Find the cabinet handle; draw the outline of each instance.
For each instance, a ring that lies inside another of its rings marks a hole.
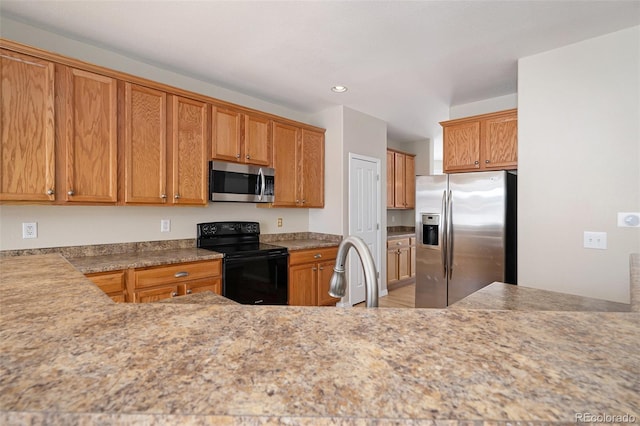
[[[70,190],[69,190],[67,194],[70,196],[73,196],[75,194],[73,189],[72,189]]]
[[[313,256],[315,257],[313,258],[318,259],[322,257],[322,254],[320,253],[318,253]]]
[[[180,199],[180,195],[179,194],[175,194],[174,197],[175,200]]]
[[[55,193],[53,189],[48,189],[46,193],[48,195],[54,195]]]
[[[303,199],[302,202],[303,204],[306,203],[306,199]]]
[[[299,204],[300,203],[299,199],[296,199],[295,203],[296,201],[296,204]]]
[[[189,275],[189,273],[185,271],[181,271],[174,274],[174,277],[177,278],[185,277]]]
[[[188,294],[192,294],[192,289],[189,289],[185,292]]]
[[[484,161],[486,162],[484,163],[489,164],[490,162],[490,160],[488,159]]]
[[[476,165],[480,164],[478,163],[480,162],[476,160],[474,163]]]
[[[313,266],[312,271],[317,271],[317,269],[318,268],[314,267]]]
[[[171,295],[171,297],[176,297],[177,296],[177,292],[172,292]]]
[[[167,195],[165,194],[161,194],[160,198],[165,199],[167,198]]]

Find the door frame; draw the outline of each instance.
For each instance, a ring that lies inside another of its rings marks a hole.
[[[375,164],[377,177],[376,182],[376,219],[377,226],[376,233],[377,253],[373,254],[377,259],[376,270],[378,274],[378,287],[379,296],[385,296],[387,293],[386,285],[383,285],[383,275],[381,253],[382,237],[381,210],[382,206],[381,201],[381,159],[351,152],[348,152],[348,185],[347,198],[348,206],[355,188],[351,188],[351,181],[353,170],[352,164],[354,160],[358,160],[370,162]],[[352,306],[350,288],[347,296],[338,303],[337,306]],[[348,235],[352,235],[351,223],[352,217],[352,212],[350,208],[348,210]],[[349,275],[352,265],[347,261],[346,270]]]

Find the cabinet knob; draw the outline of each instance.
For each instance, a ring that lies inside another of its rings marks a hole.
[[[318,268],[314,267],[313,266],[312,271],[317,271],[317,269]]]
[[[47,195],[54,195],[55,193],[53,189],[48,189],[46,192]]]
[[[297,198],[295,202],[297,203],[295,204],[297,204],[301,203],[300,202]]]
[[[324,267],[320,266],[319,269],[320,270],[324,270]]]
[[[322,257],[322,254],[320,253],[318,253],[314,255],[314,258],[317,259]]]
[[[177,296],[177,292],[172,292],[171,295],[171,297],[176,297]]]
[[[189,289],[185,292],[188,294],[192,294],[192,289]]]
[[[251,158],[250,155],[246,155],[246,159],[250,159]]]
[[[395,244],[399,245],[402,245],[402,242],[399,241]]]
[[[70,190],[66,193],[70,196],[73,196],[75,193],[73,189]]]
[[[240,159],[238,158],[240,158],[240,154],[238,154],[240,153],[236,154],[236,158]]]
[[[165,194],[161,194],[160,198],[165,199],[167,198],[167,195]]]
[[[479,165],[479,161],[476,160],[474,163],[475,165]]]
[[[303,199],[302,202],[303,204],[306,203],[306,199]]]
[[[490,163],[490,160],[488,159],[486,160],[485,161],[486,164]]]
[[[180,195],[179,194],[175,194],[174,197],[175,200],[180,199]]]

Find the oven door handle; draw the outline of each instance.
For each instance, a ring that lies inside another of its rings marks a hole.
[[[275,254],[257,255],[253,256],[233,257],[229,258],[228,256],[224,258],[225,263],[245,263],[248,261],[255,261],[259,260],[284,258],[288,257],[288,253],[277,253]]]

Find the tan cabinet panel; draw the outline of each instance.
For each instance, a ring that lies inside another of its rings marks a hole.
[[[330,279],[335,265],[335,259],[337,255],[337,246],[307,250],[291,251],[289,259],[289,305],[300,306],[326,306],[335,305],[340,299],[328,296]]]
[[[252,114],[244,114],[244,127],[243,131],[244,139],[244,161],[247,163],[268,166],[272,166],[272,148],[271,121],[268,117]]]
[[[395,208],[395,157],[393,151],[387,151],[386,157],[387,167],[387,182],[386,186],[387,190],[387,208]]]
[[[221,295],[222,293],[222,284],[220,276],[215,278],[207,278],[191,281],[180,286],[179,290],[181,295],[198,293],[208,291]]]
[[[392,150],[387,150],[387,208],[402,209],[410,209],[415,207],[415,155]]]
[[[517,115],[515,114],[488,119],[483,121],[484,131],[484,169],[496,169],[500,170],[517,168]]]
[[[214,106],[212,112],[213,133],[212,148],[212,158],[225,161],[242,162],[241,141],[241,134],[242,114],[240,111],[222,107]]]
[[[0,161],[0,201],[55,201],[55,182],[54,89],[54,63],[6,50],[0,48],[0,132],[1,136]]]
[[[300,135],[300,129],[290,125],[274,122],[273,125],[273,163],[275,171],[275,198],[273,206],[282,207],[296,207],[299,201],[298,196],[299,179],[298,166],[299,151],[297,148]]]
[[[126,302],[125,272],[121,270],[117,271],[114,271],[99,273],[86,274],[86,277],[90,279],[91,281],[116,302]]]
[[[315,207],[320,208],[324,207],[324,133],[316,132],[305,129],[302,129],[302,135],[301,158],[302,162],[300,195],[299,196],[301,207]]]
[[[470,122],[444,127],[444,133],[443,156],[446,167],[445,171],[450,172],[473,169],[478,169],[480,166],[479,155],[480,157],[480,122]]]
[[[316,285],[317,265],[314,264],[310,265],[303,265],[291,266],[289,269],[289,305],[298,306],[316,306],[317,302],[316,299],[317,289]]]

